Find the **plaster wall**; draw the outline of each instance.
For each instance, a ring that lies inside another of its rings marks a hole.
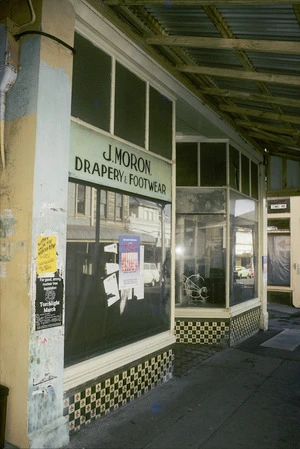
[[[63,325],[36,331],[35,320],[37,241],[40,236],[54,236],[56,240],[56,267],[64,281],[69,140],[72,65],[73,57],[72,52],[52,39],[35,35],[28,35],[20,40],[20,70],[15,84],[7,96],[7,108],[5,128],[6,168],[1,167],[1,246],[2,250],[1,275],[1,337],[0,341],[1,361],[0,382],[9,388],[6,440],[20,447],[60,447],[69,441],[67,422],[63,416]],[[41,13],[41,22],[33,24],[31,29],[38,28],[72,45],[73,41],[75,17],[73,8],[67,0],[44,0],[32,3]]]

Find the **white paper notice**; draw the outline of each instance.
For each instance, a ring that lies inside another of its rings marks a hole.
[[[115,273],[105,279],[104,282],[104,287],[105,291],[108,296],[107,303],[109,308],[113,304],[120,299],[118,286],[116,273],[115,275]]]

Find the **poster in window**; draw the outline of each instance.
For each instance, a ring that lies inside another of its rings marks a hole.
[[[119,285],[120,289],[133,288],[137,287],[139,283],[140,279],[140,236],[121,235],[119,238]]]

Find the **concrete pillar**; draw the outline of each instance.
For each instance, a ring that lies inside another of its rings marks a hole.
[[[63,316],[59,314],[64,308],[64,294],[55,285],[61,287],[65,279],[65,261],[69,139],[71,92],[71,82],[73,55],[69,49],[52,38],[34,34],[29,34],[20,38],[20,68],[16,82],[6,96],[5,147],[6,166],[1,168],[0,240],[2,249],[1,269],[0,348],[1,357],[0,383],[9,387],[6,440],[20,447],[39,448],[60,447],[68,442],[68,427],[63,415],[63,359],[64,339]],[[73,46],[75,15],[73,7],[67,0],[35,0],[33,4],[37,20],[21,30],[41,30]],[[45,301],[49,302],[49,321],[46,317]],[[59,304],[53,307],[53,291]],[[49,276],[49,284],[41,280]],[[22,25],[22,17],[18,16],[18,23]],[[52,289],[47,289],[47,285],[52,285]]]

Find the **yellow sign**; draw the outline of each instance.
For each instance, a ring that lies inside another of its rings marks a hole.
[[[37,257],[37,274],[50,273],[54,273],[57,271],[56,254],[56,236],[38,236]]]

